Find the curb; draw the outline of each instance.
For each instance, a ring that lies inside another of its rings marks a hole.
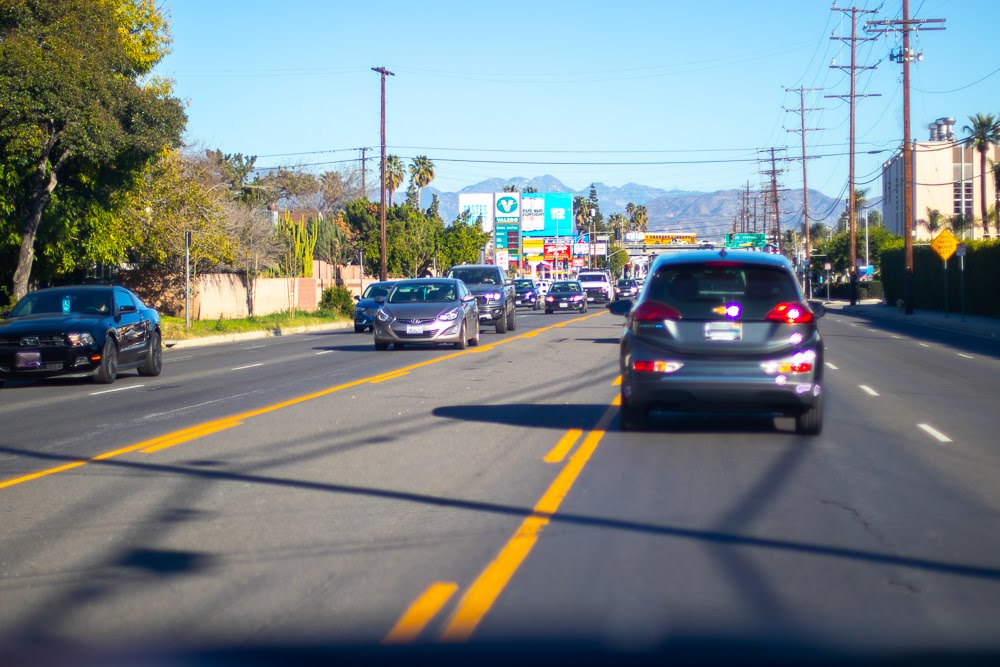
[[[974,320],[961,321],[960,316],[955,314],[948,318],[935,314],[929,317],[922,317],[918,312],[910,316],[898,313],[895,309],[880,302],[874,302],[870,304],[858,304],[862,305],[881,306],[876,308],[868,307],[862,308],[852,307],[847,304],[838,309],[844,314],[898,322],[907,322],[935,330],[960,333],[994,341],[1000,340],[1000,321],[982,321],[981,317]]]
[[[285,328],[268,329],[243,333],[208,336],[186,339],[165,340],[163,344],[166,349],[178,349],[196,347],[267,338],[322,331],[332,331],[344,329],[353,329],[353,322],[338,322],[324,325],[314,325]]]

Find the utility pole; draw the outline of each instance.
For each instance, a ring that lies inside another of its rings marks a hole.
[[[385,122],[385,86],[386,76],[394,76],[394,73],[383,67],[373,67],[372,70],[380,74],[381,78],[381,149],[380,172],[380,280],[384,282],[387,278],[386,239],[386,215],[385,204],[386,182],[386,145]]]
[[[809,218],[807,169],[806,136],[806,131],[817,131],[821,128],[805,128],[805,116],[807,111],[820,110],[816,108],[805,108],[804,93],[808,91],[823,90],[819,88],[809,88],[801,87],[796,89],[786,89],[786,91],[799,93],[800,101],[800,106],[798,110],[788,108],[787,112],[797,112],[800,116],[800,130],[791,129],[787,131],[800,133],[801,143],[801,154],[803,178],[803,222],[805,245],[805,273],[805,290],[807,298],[811,297],[811,234]]]
[[[777,176],[785,170],[776,169],[776,159],[775,152],[783,149],[772,148],[760,152],[770,152],[770,157],[771,169],[762,171],[763,174],[770,176],[770,186],[775,222],[772,232],[775,239],[775,244],[779,253],[781,253],[781,235],[780,216],[778,200],[778,189]]]
[[[855,205],[855,151],[856,133],[855,112],[856,98],[863,97],[879,96],[878,94],[860,95],[856,94],[856,73],[858,69],[874,69],[873,66],[863,67],[856,64],[857,41],[871,41],[875,38],[858,38],[857,33],[857,14],[872,14],[875,10],[862,10],[856,7],[848,9],[834,6],[831,11],[840,11],[851,16],[851,38],[843,38],[835,36],[830,38],[837,41],[849,41],[851,50],[851,64],[847,66],[831,65],[834,69],[848,70],[850,74],[849,111],[849,124],[850,128],[848,206],[849,236],[850,306],[857,305],[857,259],[856,236],[857,223]],[[827,95],[828,98],[844,98],[844,95]]]
[[[865,28],[868,33],[880,34],[901,29],[903,33],[902,50],[892,52],[892,60],[903,63],[903,144],[901,155],[904,165],[904,249],[905,261],[904,284],[904,311],[906,315],[913,315],[913,288],[914,274],[913,251],[913,166],[911,148],[910,117],[910,78],[909,65],[913,59],[922,60],[922,54],[911,53],[909,42],[910,32],[916,30],[945,30],[943,26],[922,27],[926,24],[943,24],[946,19],[909,19],[909,0],[902,0],[902,20],[867,21]]]

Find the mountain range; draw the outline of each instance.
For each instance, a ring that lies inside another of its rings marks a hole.
[[[647,206],[649,231],[665,231],[681,233],[693,232],[704,238],[717,237],[732,230],[733,221],[740,211],[743,191],[738,189],[703,192],[674,189],[669,190],[632,183],[618,187],[595,182],[600,210],[605,219],[612,213],[624,213],[628,203]],[[575,192],[553,176],[547,175],[529,179],[521,177],[508,179],[492,178],[464,188],[458,192],[444,192],[430,185],[422,190],[421,205],[428,208],[434,194],[439,195],[441,216],[449,222],[458,216],[458,194],[503,192],[505,186],[514,186],[520,191],[529,186],[540,192],[569,192],[576,196],[589,197],[590,187]],[[835,222],[846,204],[815,190],[809,190],[810,219],[830,225]],[[799,230],[802,220],[802,190],[787,189],[779,194],[782,230],[792,226]],[[405,200],[405,194],[397,193],[393,200],[399,203]],[[758,203],[758,213],[763,216],[763,205]]]

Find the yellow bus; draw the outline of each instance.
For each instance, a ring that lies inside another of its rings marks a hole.
[[[646,232],[645,235],[644,243],[648,245],[697,245],[697,235],[693,233]]]

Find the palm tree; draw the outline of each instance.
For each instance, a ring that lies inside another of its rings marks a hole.
[[[937,209],[927,207],[926,211],[927,213],[927,227],[929,232],[933,235],[937,230],[942,228],[943,222],[945,216]]]
[[[1000,121],[992,114],[979,113],[968,117],[972,124],[964,126],[963,130],[969,137],[969,142],[980,154],[980,188],[982,221],[984,237],[989,236],[987,217],[986,190],[986,156],[991,144],[997,144],[1000,140]]]
[[[616,239],[623,240],[625,232],[628,225],[628,219],[624,214],[618,213],[614,213],[609,216],[609,223],[615,235]]]
[[[409,171],[411,178],[417,189],[417,208],[420,208],[420,197],[422,189],[428,185],[435,178],[435,171],[433,162],[425,155],[415,156],[409,167]]]
[[[385,176],[385,187],[388,193],[388,201],[391,205],[393,194],[403,181],[405,176],[405,169],[403,164],[399,157],[395,155],[386,155]]]
[[[644,233],[648,231],[648,213],[646,207],[643,205],[636,205],[634,209],[634,213],[633,215],[635,228]]]
[[[857,221],[861,219],[863,210],[867,201],[868,189],[863,189],[859,190],[855,188],[854,193],[853,202],[855,214],[855,220]]]

